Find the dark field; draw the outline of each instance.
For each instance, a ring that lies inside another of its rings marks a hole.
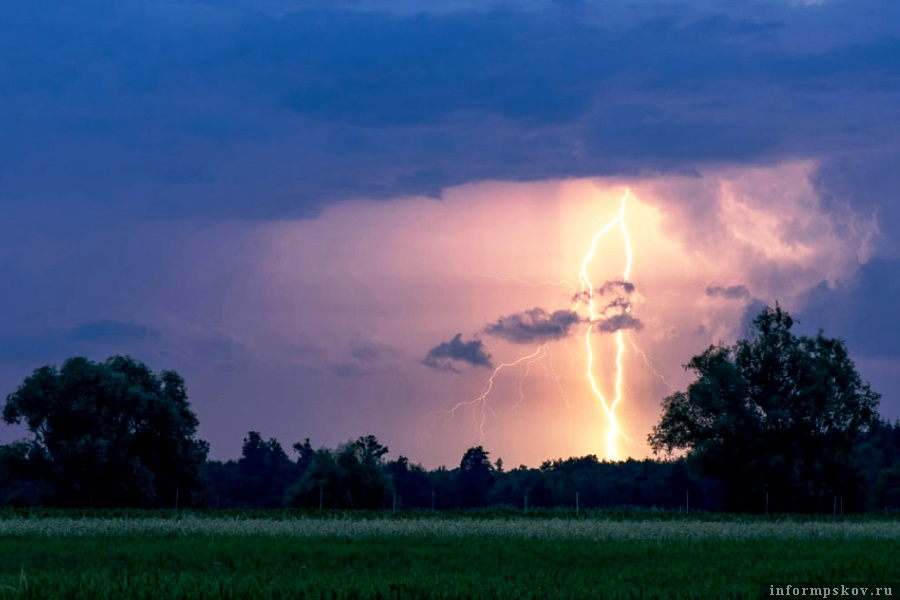
[[[313,517],[281,514],[165,516],[153,513],[83,516],[76,513],[50,513],[38,516],[6,515],[0,522],[0,598],[182,598],[186,599],[291,598],[758,598],[761,581],[824,582],[880,582],[900,580],[900,522],[888,519],[818,521],[811,519],[696,519],[599,514],[588,516],[453,516]]]

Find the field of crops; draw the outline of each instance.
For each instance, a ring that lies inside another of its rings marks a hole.
[[[182,598],[186,599],[293,598],[758,598],[760,581],[877,582],[900,581],[900,521],[886,519],[826,520],[802,519],[711,519],[639,515],[632,518],[600,513],[585,515],[415,515],[335,515],[204,513],[175,515],[162,513],[86,514],[58,512],[0,514],[0,598]]]

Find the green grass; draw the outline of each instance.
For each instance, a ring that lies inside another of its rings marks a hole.
[[[308,598],[485,598],[758,598],[760,581],[877,582],[900,580],[900,524],[894,520],[825,521],[737,519],[714,521],[670,519],[522,518],[510,515],[474,519],[468,516],[411,518],[349,517],[312,518],[281,513],[251,519],[236,511],[224,518],[201,514],[176,517],[166,514],[75,515],[57,511],[39,516],[7,515],[0,519],[0,598],[176,598],[193,599]]]

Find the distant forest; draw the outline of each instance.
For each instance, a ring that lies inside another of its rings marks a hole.
[[[333,449],[313,450],[308,441],[293,446],[297,458],[290,459],[276,439],[263,440],[258,432],[250,432],[244,441],[242,458],[225,462],[207,461],[202,468],[203,490],[196,499],[200,507],[261,508],[290,507],[360,509],[457,509],[499,506],[518,508],[601,508],[620,507],[718,511],[726,509],[726,482],[690,473],[686,459],[603,461],[593,455],[546,461],[537,468],[506,468],[501,459],[491,462],[489,453],[480,446],[468,449],[457,467],[428,470],[402,456],[387,462],[381,458],[388,451],[374,436],[367,436]],[[845,489],[836,489],[815,512],[830,514],[870,511],[900,510],[900,423],[882,422],[858,441],[859,479]],[[744,512],[795,512],[794,498],[780,498],[775,493],[763,494],[747,500]]]
[[[660,459],[601,461],[595,455],[546,461],[537,468],[506,466],[481,446],[469,448],[454,468],[426,469],[403,456],[387,461],[388,448],[371,434],[332,448],[314,448],[309,438],[292,445],[290,456],[279,441],[251,430],[244,439],[241,458],[224,462],[208,460],[208,443],[195,437],[199,423],[188,402],[184,380],[174,370],[156,373],[131,357],[115,356],[101,363],[78,357],[36,369],[5,401],[3,421],[27,426],[31,437],[0,446],[0,505],[14,506],[208,508],[261,508],[439,510],[502,506],[522,509],[631,507],[758,513],[800,513],[829,514],[900,510],[900,422],[890,423],[877,414],[879,395],[862,382],[841,340],[793,335],[791,315],[777,307],[765,309],[753,322],[749,335],[732,346],[711,346],[685,365],[697,377],[687,388],[663,399],[660,420],[647,439]]]

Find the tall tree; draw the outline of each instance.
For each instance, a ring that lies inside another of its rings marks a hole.
[[[241,504],[258,507],[274,508],[282,505],[286,491],[302,474],[296,463],[289,458],[275,437],[265,441],[259,432],[251,431],[243,441],[242,456],[237,465],[241,489],[237,491],[236,497]]]
[[[648,437],[655,452],[686,450],[688,462],[696,471],[719,478],[725,486],[727,508],[732,510],[763,511],[769,499],[773,510],[796,511],[821,511],[832,506],[833,497],[841,496],[848,507],[861,508],[862,500],[854,491],[860,488],[859,475],[854,468],[853,452],[860,435],[876,425],[879,395],[862,382],[842,340],[827,338],[820,332],[814,337],[793,335],[793,318],[778,306],[766,308],[753,320],[750,335],[730,347],[712,346],[691,360],[685,368],[694,372],[697,378],[684,390],[663,399],[661,419]]]
[[[2,417],[9,424],[25,423],[33,436],[5,454],[28,462],[31,477],[44,485],[47,502],[72,506],[175,506],[176,499],[185,505],[199,486],[198,473],[208,451],[207,443],[195,438],[198,422],[188,403],[184,381],[175,371],[163,371],[157,376],[145,365],[129,357],[114,356],[101,364],[81,357],[69,359],[59,369],[49,365],[37,369],[7,398]]]
[[[486,505],[487,496],[493,482],[493,466],[489,458],[489,453],[480,446],[467,449],[461,460],[458,475],[459,496],[463,506],[469,508]]]

